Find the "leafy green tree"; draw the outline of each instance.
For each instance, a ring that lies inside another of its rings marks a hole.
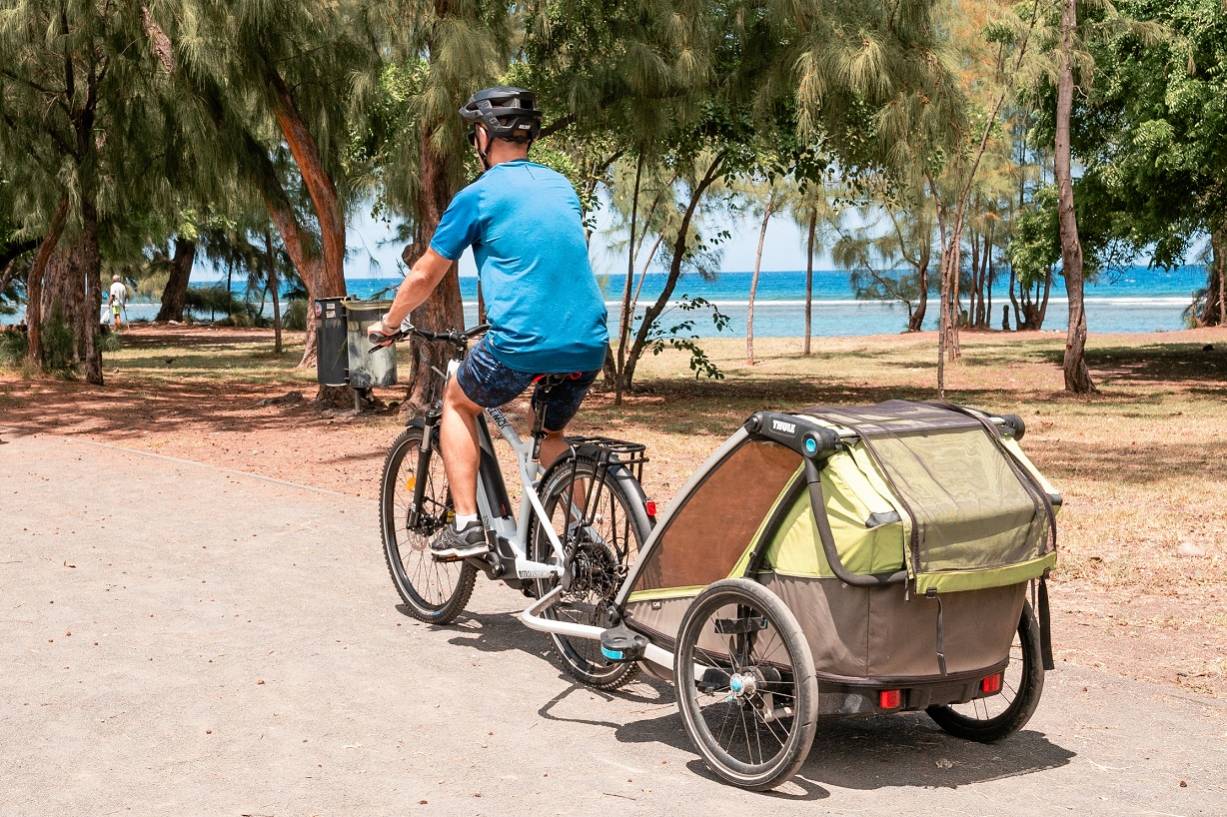
[[[754,337],[754,311],[761,269],[761,264],[767,229],[770,219],[780,211],[786,204],[788,192],[786,179],[773,174],[764,179],[751,182],[748,189],[751,201],[751,211],[760,218],[760,224],[754,264],[747,304],[746,341],[746,360],[749,365],[755,364],[753,343]]]
[[[810,178],[794,179],[795,186],[789,197],[788,206],[794,222],[805,229],[805,243],[806,263],[803,352],[807,356],[812,353],[812,316],[814,259],[816,250],[821,246],[825,246],[833,234],[838,232],[843,209],[834,201],[835,194],[824,174]]]
[[[28,353],[33,364],[48,364],[43,332],[55,323],[69,346],[56,359],[82,362],[88,382],[103,382],[98,332],[102,246],[108,231],[128,218],[129,206],[158,181],[145,173],[153,159],[157,114],[149,103],[153,92],[140,10],[136,5],[28,2],[8,8],[0,18],[0,51],[6,55],[0,70],[0,163],[13,186],[12,211],[24,238],[39,237],[40,246],[26,273]]]
[[[1076,0],[1061,0],[1060,44],[1058,51],[1057,101],[1055,121],[1055,175],[1058,191],[1058,218],[1062,260],[1062,273],[1065,280],[1068,299],[1068,328],[1063,364],[1066,391],[1082,394],[1096,391],[1085,361],[1087,330],[1083,290],[1084,283],[1083,252],[1079,239],[1077,217],[1075,211],[1071,161],[1070,132],[1074,85],[1074,38],[1077,25]]]
[[[898,301],[904,304],[908,312],[907,331],[918,331],[923,327],[931,285],[929,273],[934,250],[935,210],[933,201],[920,186],[909,188],[885,183],[878,177],[862,189],[869,199],[857,209],[863,226],[853,231],[841,230],[833,249],[833,256],[837,266],[851,270],[851,282],[858,298]]]
[[[1227,72],[1227,12],[1218,0],[1124,0],[1115,10],[1131,24],[1113,28],[1087,45],[1096,67],[1096,80],[1089,93],[1080,95],[1074,107],[1071,149],[1085,170],[1075,187],[1080,224],[1089,217],[1097,234],[1088,244],[1095,254],[1132,254],[1149,248],[1154,266],[1166,268],[1180,263],[1204,241],[1208,246],[1207,284],[1190,311],[1194,323],[1209,325],[1227,323],[1227,159],[1227,96],[1223,90],[1223,77]]]

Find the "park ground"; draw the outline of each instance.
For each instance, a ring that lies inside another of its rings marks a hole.
[[[1023,448],[1066,496],[1058,527],[1061,556],[1053,587],[1056,654],[1061,662],[1222,699],[1227,690],[1227,330],[1193,330],[1181,332],[1091,336],[1088,359],[1100,393],[1083,399],[1063,393],[1060,366],[1064,337],[1056,333],[962,333],[963,360],[948,369],[949,400],[1021,415],[1028,425]],[[368,499],[375,497],[382,456],[402,421],[394,407],[368,415],[312,406],[313,371],[298,369],[297,337],[277,356],[265,331],[182,327],[133,327],[121,335],[118,350],[105,356],[106,387],[0,371],[0,426],[8,436],[59,435],[190,460]],[[592,393],[574,429],[645,442],[651,457],[645,480],[648,494],[664,506],[706,455],[753,410],[834,403],[859,404],[894,398],[934,399],[936,358],[933,334],[816,339],[812,356],[802,356],[798,339],[759,339],[756,364],[747,365],[743,340],[717,339],[702,343],[726,376],[723,380],[694,380],[681,353],[669,352],[643,360],[637,390],[619,407],[606,390]],[[379,560],[373,517],[370,559]],[[395,388],[380,394],[390,404],[401,397]],[[514,413],[523,419],[527,401],[520,400]]]

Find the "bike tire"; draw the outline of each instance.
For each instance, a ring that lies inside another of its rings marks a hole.
[[[467,606],[475,585],[476,569],[466,562],[435,562],[429,552],[429,535],[409,530],[405,522],[410,507],[400,508],[405,498],[399,496],[398,487],[406,483],[405,473],[415,476],[417,460],[422,454],[423,427],[409,426],[397,437],[386,456],[380,486],[380,527],[385,560],[394,585],[410,616],[426,623],[439,625],[451,623]],[[439,483],[429,487],[431,507],[426,512],[434,524],[452,524],[448,515],[450,496],[444,474]],[[442,473],[442,462],[431,449],[424,456],[437,458],[437,463],[428,463],[428,474],[432,480]],[[415,567],[411,569],[406,566],[406,559],[413,561]],[[431,579],[438,581],[437,589],[431,589]],[[413,506],[411,492],[407,505]]]
[[[687,734],[707,766],[723,780],[749,790],[768,790],[789,780],[805,762],[815,738],[818,714],[818,688],[813,659],[802,629],[785,603],[767,587],[746,578],[732,578],[715,582],[702,591],[689,606],[680,625],[674,659],[678,705]],[[733,639],[750,639],[750,635],[721,635],[720,625],[754,620],[763,624],[754,633],[748,651],[736,659]],[[741,698],[741,690],[730,685],[738,678],[758,675],[773,671],[771,679],[763,678],[761,690]],[[768,720],[760,708],[769,700],[765,693],[776,695],[792,711]],[[739,724],[744,731],[745,759],[737,749]],[[696,679],[695,666],[704,666],[704,677]],[[709,670],[724,681],[706,680]],[[763,748],[773,749],[773,742],[779,747],[768,757]],[[731,619],[719,619],[720,614],[735,614]],[[720,653],[727,639],[727,657]],[[731,729],[728,722],[735,712]]]
[[[628,569],[637,556],[650,530],[643,504],[642,490],[624,466],[614,463],[602,468],[591,458],[579,456],[560,461],[553,466],[542,481],[539,495],[548,516],[552,519],[558,504],[568,493],[572,481],[600,478],[592,491],[594,505],[599,508],[607,502],[623,514],[620,526],[611,511],[611,526],[624,528],[626,541],[626,550],[617,554],[619,564]],[[561,659],[568,674],[585,685],[602,690],[612,690],[624,686],[638,676],[639,664],[635,662],[610,662],[601,655],[598,641],[584,639],[574,639],[555,634],[549,634],[555,652]],[[539,522],[534,530],[532,558],[539,561],[554,562],[552,547]],[[538,599],[554,588],[558,579],[535,581],[535,589]],[[611,605],[619,587],[615,586],[599,599]],[[543,612],[544,617],[558,617],[562,604]],[[584,623],[605,626],[594,614]]]
[[[983,743],[999,741],[1023,728],[1034,713],[1042,693],[1045,675],[1042,660],[1039,627],[1029,602],[1024,602],[1017,633],[1021,649],[1021,673],[1018,679],[1019,687],[1003,711],[989,718],[986,704],[985,717],[979,717],[979,710],[973,705],[970,715],[951,706],[939,705],[930,707],[925,711],[944,731],[956,737]],[[1009,686],[1003,686],[1002,696]]]

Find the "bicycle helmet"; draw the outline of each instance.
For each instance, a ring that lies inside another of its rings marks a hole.
[[[459,111],[460,115],[465,122],[471,125],[481,124],[492,138],[531,142],[536,138],[540,130],[542,114],[536,103],[535,94],[523,88],[498,86],[480,90],[473,94]]]

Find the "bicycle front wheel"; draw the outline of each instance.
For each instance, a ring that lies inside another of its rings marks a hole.
[[[452,524],[454,512],[441,457],[434,450],[422,451],[423,428],[409,427],[393,443],[385,461],[380,494],[381,533],[387,565],[393,582],[410,615],[419,620],[433,624],[449,624],[463,611],[473,591],[476,574],[475,567],[465,562],[438,562],[429,552],[430,541],[444,525]],[[425,473],[420,503],[415,500],[415,489],[419,473]],[[421,457],[427,458],[424,470],[418,471]]]

